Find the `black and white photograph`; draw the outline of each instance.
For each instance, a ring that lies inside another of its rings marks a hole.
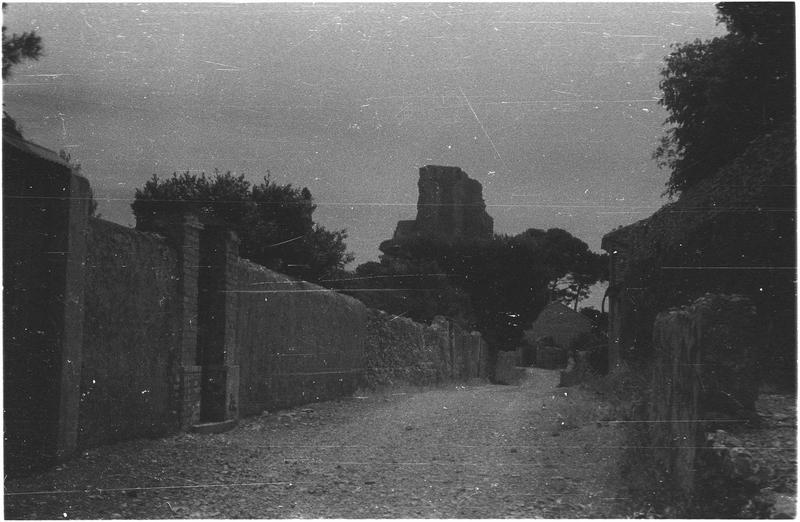
[[[794,519],[797,515],[797,291],[796,10],[794,2],[19,2],[2,3],[3,195],[3,516],[11,520],[316,519]]]

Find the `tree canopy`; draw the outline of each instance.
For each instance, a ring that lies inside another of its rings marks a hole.
[[[9,36],[6,32],[6,26],[2,26],[2,77],[4,80],[10,77],[12,67],[27,59],[32,60],[37,60],[43,55],[43,47],[41,41],[41,37],[37,35],[35,31],[25,32],[19,35],[15,33]],[[3,11],[7,6],[3,4]]]
[[[3,24],[2,29],[2,77],[4,81],[11,77],[12,67],[20,63],[24,60],[37,60],[43,55],[43,47],[41,39],[35,31],[25,32],[19,35],[14,33],[9,36],[6,31],[8,29]],[[3,109],[3,132],[22,139],[22,133],[16,121]],[[5,2],[2,6],[3,11],[7,8]]]
[[[240,255],[252,261],[310,281],[315,281],[342,268],[353,259],[353,255],[346,251],[345,239],[347,235],[345,230],[330,231],[313,222],[312,214],[316,208],[308,188],[298,189],[289,184],[280,186],[266,176],[262,183],[253,185],[242,175],[236,176],[229,172],[208,177],[204,174],[196,175],[186,173],[161,180],[155,175],[141,189],[137,189],[132,207],[137,220],[137,228],[147,229],[151,227],[153,218],[160,213],[192,211],[205,218],[221,222],[236,232],[240,240]]]
[[[549,300],[557,300],[572,306],[577,311],[578,303],[589,295],[589,288],[597,282],[606,280],[608,264],[607,255],[592,252],[586,243],[563,229],[553,228],[546,231],[535,229],[530,229],[515,237],[524,242],[530,243],[530,247],[538,251],[543,260],[543,264],[549,271]]]
[[[719,23],[724,23],[729,31],[725,36],[706,41],[699,40],[677,46],[667,58],[660,85],[663,94],[660,103],[670,113],[665,123],[671,126],[654,154],[660,165],[671,170],[666,192],[671,195],[678,194],[705,178],[730,161],[751,141],[767,132],[795,119],[794,4],[790,2],[778,3],[745,3],[721,3],[717,5]]]
[[[423,237],[383,243],[382,249],[385,253],[380,263],[370,262],[357,266],[354,277],[325,283],[340,289],[346,288],[370,306],[420,321],[429,321],[436,315],[445,315],[461,320],[484,334],[489,342],[501,347],[514,348],[525,330],[552,298],[564,298],[567,294],[551,296],[552,284],[569,275],[592,284],[603,277],[605,258],[590,251],[584,242],[561,229],[540,230],[530,229],[516,236],[497,235],[491,240],[460,240],[445,242]]]

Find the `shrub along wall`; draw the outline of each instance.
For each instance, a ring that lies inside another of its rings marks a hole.
[[[178,322],[176,304],[178,299],[176,253],[161,238],[98,219],[89,219],[85,281],[85,314],[78,443],[80,447],[89,447],[130,438],[161,435],[178,428],[170,376],[176,358]]]
[[[285,408],[310,402],[330,399],[350,394],[358,387],[363,360],[367,315],[367,308],[358,300],[303,281],[299,281],[244,260],[240,260],[234,267],[236,296],[234,336],[240,370],[240,414],[249,415],[268,409]]]

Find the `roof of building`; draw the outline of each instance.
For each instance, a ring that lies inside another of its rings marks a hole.
[[[567,348],[572,340],[582,334],[591,331],[592,321],[584,315],[575,311],[562,303],[554,301],[547,305],[540,313],[529,329],[525,331],[524,335],[527,341],[531,343],[542,336],[551,336],[557,344]]]
[[[590,325],[592,324],[592,321],[586,316],[576,311],[563,303],[559,301],[553,301],[546,306],[539,315],[540,318],[545,314],[549,315],[564,316],[580,318],[580,320]]]
[[[602,237],[601,244],[601,248],[609,252],[620,246],[626,246],[634,243],[637,236],[647,229],[648,221],[652,218],[645,218],[629,225],[616,228]]]
[[[603,236],[601,246],[605,250],[611,252],[618,248],[633,248],[643,254],[667,251],[683,245],[697,230],[708,227],[726,215],[735,214],[752,216],[753,220],[771,213],[777,215],[788,210],[794,211],[796,206],[791,200],[794,194],[793,182],[796,175],[794,132],[794,128],[764,136],[755,141],[727,166],[683,192],[677,201],[666,204],[649,217],[612,231]],[[724,228],[727,240],[736,242],[739,231]]]

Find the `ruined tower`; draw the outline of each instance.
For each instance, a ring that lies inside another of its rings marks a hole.
[[[428,165],[420,168],[418,185],[419,193],[416,220],[399,221],[393,237],[394,242],[413,237],[428,237],[452,241],[456,239],[490,239],[493,234],[493,218],[487,214],[480,182],[472,179],[458,167]]]

